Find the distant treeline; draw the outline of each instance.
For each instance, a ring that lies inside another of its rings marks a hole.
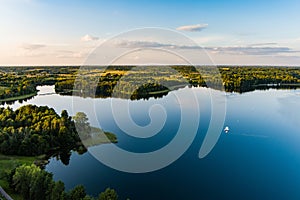
[[[130,99],[147,99],[151,97],[159,98],[165,95],[169,92],[188,85],[191,87],[209,87],[220,90],[223,89],[228,92],[245,92],[252,91],[256,89],[281,88],[296,88],[300,87],[300,69],[295,67],[269,67],[255,66],[251,67],[241,66],[218,66],[217,68],[210,66],[126,66],[118,66],[100,67],[94,66],[78,67],[55,66],[51,67],[4,67],[0,68],[0,98],[2,101],[8,98],[36,92],[36,85],[55,85],[55,91],[59,94],[101,98],[112,97],[116,97]]]
[[[282,67],[221,67],[219,68],[222,78],[224,87],[226,91],[231,92],[235,91],[240,93],[245,92],[252,91],[256,89],[266,89],[271,88],[286,89],[284,88],[292,89],[300,87],[300,68]]]
[[[5,103],[11,103],[17,100],[25,100],[32,97],[36,95],[38,91],[37,92],[36,86],[41,85],[54,85],[58,81],[65,78],[70,75],[70,76],[74,76],[79,67],[66,67],[55,66],[51,67],[0,67],[0,103],[4,104]]]
[[[69,95],[71,94],[80,96],[101,97],[112,97],[112,96],[130,99],[138,99],[142,98],[146,99],[150,97],[160,97],[167,94],[168,92],[188,85],[194,87],[210,87],[214,89],[223,90],[227,92],[237,92],[241,93],[255,90],[256,89],[265,89],[272,88],[285,89],[283,88],[291,89],[300,87],[300,69],[287,67],[220,67],[216,70],[209,67],[177,66],[171,66],[169,71],[165,69],[160,71],[157,70],[158,67],[152,67],[146,68],[138,73],[130,71],[126,68],[117,68],[111,67],[107,69],[99,74],[98,80],[95,80],[95,76],[91,75],[94,70],[87,70],[81,73],[81,77],[73,78],[56,82],[55,87],[56,92]],[[178,74],[173,75],[175,69]],[[122,77],[126,74],[126,78]]]

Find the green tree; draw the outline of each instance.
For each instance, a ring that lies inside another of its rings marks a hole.
[[[80,185],[77,185],[76,187],[72,189],[69,193],[69,196],[71,200],[83,200],[86,196],[86,192],[84,186]]]
[[[80,125],[89,125],[88,120],[88,119],[87,115],[83,112],[77,112],[75,116],[72,118],[76,121],[74,122]]]
[[[65,110],[64,109],[61,113],[61,117],[67,119],[68,119],[69,116],[67,111]]]
[[[49,173],[43,170],[39,170],[36,174],[37,175],[32,175],[30,186],[30,199],[35,200],[47,199],[45,198],[50,195],[51,192],[50,191],[52,183],[53,183],[52,174]]]
[[[100,194],[98,199],[101,200],[117,200],[118,198],[118,196],[115,190],[110,188],[107,188],[104,192],[100,193]]]
[[[59,200],[63,199],[65,187],[63,182],[61,181],[57,181],[59,182],[55,182],[52,184],[51,191],[48,197],[49,197],[48,200]]]
[[[42,170],[33,164],[29,166],[23,165],[17,168],[13,177],[13,184],[14,186],[16,191],[22,195],[24,199],[29,199],[30,195],[30,188],[32,181],[37,175],[37,174]]]
[[[86,138],[90,136],[91,128],[90,129],[90,124],[89,124],[87,115],[83,112],[77,112],[75,116],[73,118],[75,122],[76,129],[78,133],[81,138]]]
[[[82,186],[75,187],[68,195],[65,191],[64,183],[60,181],[54,182],[52,174],[46,171],[41,169],[33,164],[28,166],[24,165],[18,167],[14,170],[12,170],[12,186],[16,192],[22,195],[23,199],[38,200],[66,200],[68,199],[73,200],[82,199],[86,195],[85,190]]]

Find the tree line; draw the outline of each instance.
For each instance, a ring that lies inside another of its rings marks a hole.
[[[6,74],[2,75],[0,75],[0,99],[5,99],[14,97],[19,96],[30,94],[34,94],[37,92],[36,89],[35,85],[31,83],[31,81],[25,78],[18,77]]]
[[[272,87],[279,88],[295,88],[300,87],[300,68],[276,67],[235,67],[219,66],[216,71],[215,67],[205,66],[172,66],[158,70],[160,66],[155,67],[145,67],[138,71],[129,71],[129,68],[111,67],[103,71],[95,71],[88,68],[80,72],[81,77],[74,77],[66,80],[56,81],[55,86],[56,92],[68,95],[74,95],[86,97],[96,97],[105,98],[111,96],[129,99],[137,99],[153,97],[160,97],[175,89],[183,87],[187,84],[193,87],[210,87],[219,90],[224,90],[228,92],[237,92],[241,93],[255,90],[256,89],[267,89]],[[174,75],[174,69],[178,73]],[[133,70],[135,67],[130,68]],[[126,73],[126,79],[124,77]]]
[[[19,96],[36,92],[36,85],[55,85],[55,91],[61,94],[88,97],[104,98],[113,96],[117,96],[121,98],[129,98],[134,99],[155,97],[158,98],[166,91],[165,86],[170,91],[182,87],[182,77],[190,86],[199,87],[210,87],[216,89],[223,89],[228,92],[245,92],[252,91],[256,89],[267,89],[271,87],[280,88],[295,88],[299,87],[300,81],[300,69],[295,67],[273,67],[251,66],[217,66],[217,68],[209,66],[177,66],[176,65],[167,67],[161,66],[111,66],[107,67],[103,66],[88,66],[82,67],[74,66],[30,67],[0,67],[0,99],[5,99],[11,97]]]
[[[85,188],[81,185],[78,185],[72,189],[68,191],[65,190],[65,184],[61,181],[54,181],[52,174],[44,170],[33,164],[31,165],[22,165],[15,168],[6,176],[7,180],[11,189],[18,194],[24,199],[29,200],[118,200],[118,195],[114,189],[108,188],[103,192],[101,192],[97,198],[87,195]]]

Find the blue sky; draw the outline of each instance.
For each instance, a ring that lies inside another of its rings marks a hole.
[[[300,27],[298,22],[300,18],[300,2],[295,0],[287,0],[261,1],[257,0],[247,1],[237,1],[233,0],[225,1],[128,1],[90,1],[78,0],[70,1],[48,0],[0,0],[0,23],[1,27],[0,36],[0,65],[27,65],[82,64],[91,50],[104,41],[123,32],[138,28],[149,27],[157,27],[170,29],[189,37],[199,45],[205,47],[216,64],[239,64],[300,65]],[[194,31],[190,31],[197,26],[205,27]],[[186,28],[181,29],[182,25]]]

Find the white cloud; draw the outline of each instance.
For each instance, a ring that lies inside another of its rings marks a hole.
[[[85,36],[81,37],[81,41],[85,42],[98,40],[100,38],[86,34]]]
[[[264,43],[257,43],[248,45],[251,47],[264,46],[271,46],[278,45],[278,43],[272,42],[268,42]]]
[[[29,44],[24,44],[20,46],[22,49],[31,51],[34,50],[35,50],[46,47],[46,45],[42,44],[31,44],[27,43]]]
[[[215,47],[203,47],[196,45],[181,45],[164,43],[148,41],[131,41],[123,40],[116,43],[115,44],[116,46],[126,48],[164,48],[173,49],[194,50],[198,50],[196,49],[202,50],[204,49],[211,52],[212,53],[241,55],[276,55],[284,53],[284,54],[288,53],[292,53],[299,52],[292,49],[292,48],[281,46],[274,46],[275,43],[262,43],[254,44],[246,46],[237,46]]]
[[[275,55],[282,54],[299,52],[287,47],[282,47],[266,46],[262,46],[256,45],[258,46],[243,46],[223,47],[216,47],[204,48],[207,50],[212,52],[213,53],[225,54],[240,55]]]
[[[15,50],[15,55],[18,57],[41,57],[45,56],[45,51],[44,53],[43,49],[48,46],[44,44],[29,43],[25,43],[21,45],[20,45],[16,51]]]
[[[114,43],[114,45],[118,47],[129,48],[154,48],[171,47],[175,45],[165,43],[155,42],[150,41],[134,40],[119,40]]]
[[[207,28],[208,24],[198,24],[194,25],[189,25],[177,27],[176,29],[182,31],[198,32],[203,30],[203,29]]]

